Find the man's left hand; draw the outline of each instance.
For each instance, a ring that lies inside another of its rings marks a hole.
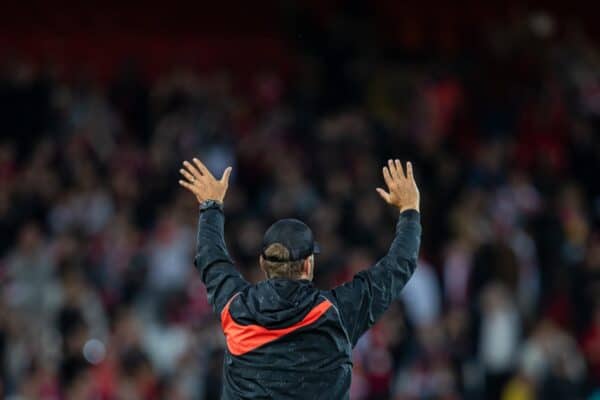
[[[184,168],[180,169],[180,172],[186,180],[179,180],[179,184],[187,189],[195,195],[199,203],[208,200],[214,200],[222,203],[227,192],[229,179],[233,167],[227,167],[224,172],[220,180],[217,180],[200,160],[194,158],[192,163],[185,161],[183,163]]]

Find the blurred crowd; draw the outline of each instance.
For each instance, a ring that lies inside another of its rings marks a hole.
[[[196,155],[217,175],[232,164],[234,173],[225,203],[227,243],[240,271],[252,282],[263,278],[256,264],[263,232],[275,219],[294,216],[311,225],[323,251],[316,260],[316,285],[327,289],[341,283],[385,254],[391,242],[397,215],[377,195],[375,188],[382,185],[381,166],[391,157],[413,161],[422,196],[423,241],[419,266],[402,297],[376,326],[362,337],[355,349],[352,400],[483,399],[600,399],[600,120],[600,49],[573,26],[559,39],[547,37],[550,20],[542,15],[488,31],[479,44],[449,52],[434,48],[424,52],[372,46],[368,28],[349,19],[325,32],[289,39],[297,58],[292,78],[267,70],[248,78],[242,89],[225,69],[203,74],[179,66],[150,82],[129,63],[107,84],[85,75],[62,77],[51,64],[40,67],[14,58],[0,64],[0,392],[0,398],[16,399],[218,399],[224,340],[192,263],[198,211],[196,200],[177,185],[180,162]]]

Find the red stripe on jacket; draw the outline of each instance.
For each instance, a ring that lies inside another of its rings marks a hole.
[[[232,355],[239,356],[280,338],[301,328],[315,323],[333,304],[327,299],[316,306],[300,321],[286,328],[276,329],[268,329],[259,325],[242,325],[235,322],[231,316],[229,309],[230,304],[236,296],[233,296],[228,302],[221,312],[221,325],[226,338],[227,347]]]

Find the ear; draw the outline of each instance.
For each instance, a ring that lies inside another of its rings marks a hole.
[[[304,260],[303,267],[303,273],[312,278],[313,272],[314,261],[314,257],[315,256],[311,255]]]
[[[302,266],[302,273],[306,275],[308,275],[310,270],[310,264],[309,257],[308,257],[304,259]]]

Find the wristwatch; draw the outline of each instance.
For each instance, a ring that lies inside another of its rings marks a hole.
[[[219,201],[215,200],[204,200],[206,201],[201,202],[199,206],[200,211],[206,211],[206,210],[215,208],[221,210],[222,212],[223,208],[223,203]]]

